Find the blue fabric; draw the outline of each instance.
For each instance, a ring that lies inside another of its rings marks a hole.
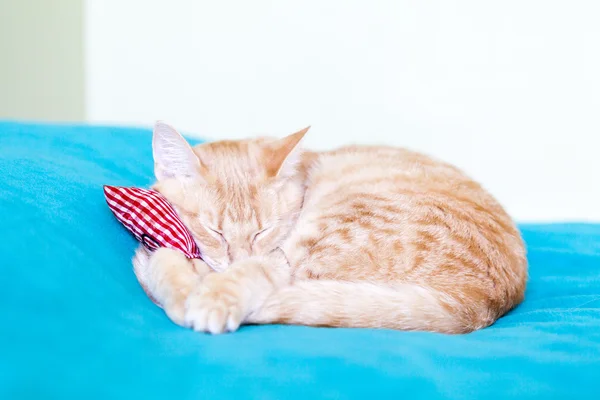
[[[43,398],[72,399],[208,399],[243,398],[266,399],[301,398],[438,398],[461,399],[488,398],[600,398],[600,226],[583,224],[523,225],[522,230],[528,246],[531,276],[525,303],[488,329],[461,336],[381,330],[337,329],[277,326],[245,327],[235,334],[212,337],[175,326],[147,299],[135,280],[130,264],[135,242],[109,212],[103,199],[102,184],[147,186],[152,180],[151,139],[149,130],[61,125],[0,123],[0,399]]]

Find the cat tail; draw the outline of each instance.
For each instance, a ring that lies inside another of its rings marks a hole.
[[[267,324],[276,323],[315,326],[376,328],[385,328],[410,331],[432,331],[446,333],[466,333],[490,325],[495,319],[485,306],[478,312],[467,310],[455,299],[434,289],[410,283],[401,284],[388,288],[368,283],[318,280],[297,281],[292,285],[277,290],[268,297],[262,307],[250,315],[247,322],[257,324]]]

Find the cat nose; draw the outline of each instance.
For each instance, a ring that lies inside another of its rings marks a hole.
[[[231,261],[239,261],[250,257],[251,256],[251,252],[250,248],[244,247],[240,247],[236,249],[236,250],[232,252],[233,258],[232,256],[233,260]]]

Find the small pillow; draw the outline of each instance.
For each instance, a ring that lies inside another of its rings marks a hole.
[[[199,248],[192,235],[182,222],[174,209],[161,194],[153,190],[129,187],[119,187],[104,185],[104,191],[106,200],[109,207],[117,219],[129,231],[149,250],[153,251],[161,247],[165,247],[181,251],[188,258],[201,258]]]

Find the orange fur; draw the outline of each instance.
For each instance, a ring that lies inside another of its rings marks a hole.
[[[512,220],[493,197],[455,167],[414,152],[397,148],[352,146],[326,152],[302,152],[298,145],[306,129],[281,140],[264,138],[203,144],[192,149],[172,128],[160,123],[155,130],[155,159],[159,180],[154,187],[171,201],[198,240],[205,262],[219,274],[197,274],[193,264],[187,260],[151,262],[155,255],[140,269],[168,269],[166,276],[184,276],[152,282],[138,273],[139,280],[178,323],[214,333],[235,330],[242,323],[284,323],[326,326],[369,327],[461,333],[487,326],[523,300],[527,274],[524,244]]]

